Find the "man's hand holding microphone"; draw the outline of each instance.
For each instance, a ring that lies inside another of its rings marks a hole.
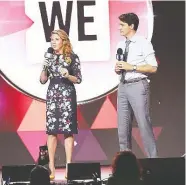
[[[117,72],[121,72],[121,70],[130,71],[134,70],[133,69],[133,65],[130,64],[124,61],[116,61],[115,70]]]
[[[116,56],[117,62],[116,60],[115,71],[117,74],[120,74],[124,71],[132,71],[133,69],[133,65],[130,64],[125,61],[124,62],[124,57],[123,50],[120,48],[118,48]]]

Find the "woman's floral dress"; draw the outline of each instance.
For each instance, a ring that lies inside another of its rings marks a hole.
[[[77,108],[76,91],[73,83],[67,79],[62,76],[59,71],[60,67],[66,68],[69,72],[69,74],[77,77],[78,81],[77,83],[81,83],[82,78],[80,68],[80,62],[78,56],[74,54],[73,54],[69,57],[63,57],[63,55],[54,55],[55,57],[54,58],[50,60],[50,64],[48,69],[48,73],[50,81],[47,92],[46,103],[46,133],[50,135],[50,134],[54,135],[59,134],[76,134],[78,133],[77,124]]]

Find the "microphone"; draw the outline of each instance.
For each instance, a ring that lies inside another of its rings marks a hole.
[[[51,47],[49,47],[47,51],[47,53],[46,51],[44,57],[48,59],[50,59],[54,57],[53,53],[54,51],[55,50]]]
[[[116,59],[119,61],[123,61],[124,57],[122,48],[118,48],[117,50]]]
[[[49,47],[47,51],[47,53],[46,51],[44,55],[45,59],[45,63],[48,63],[48,60],[54,58],[53,51],[54,53],[54,49],[51,47]],[[47,71],[48,67],[49,66],[44,64],[43,69],[43,70]]]
[[[124,61],[124,57],[123,50],[122,48],[118,48],[117,50],[116,59],[119,61]],[[119,71],[123,73],[124,71],[125,70],[121,70]]]

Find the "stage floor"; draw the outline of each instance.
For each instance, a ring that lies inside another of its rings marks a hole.
[[[109,176],[110,173],[111,175],[111,168],[109,167],[102,166],[101,169],[101,178],[102,180],[108,178]],[[56,169],[56,175],[55,179],[56,181],[65,180],[65,168],[61,169]]]

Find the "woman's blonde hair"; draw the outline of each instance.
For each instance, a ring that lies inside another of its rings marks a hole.
[[[69,55],[73,52],[72,50],[72,46],[70,42],[70,40],[67,34],[64,30],[58,29],[60,30],[56,30],[52,31],[51,35],[53,34],[57,34],[62,40],[63,41],[62,48],[62,54],[65,56],[71,56]]]

